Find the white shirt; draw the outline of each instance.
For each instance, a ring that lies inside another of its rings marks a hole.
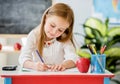
[[[43,49],[43,55],[42,57],[46,65],[47,64],[60,64],[64,61],[69,60],[73,60],[75,63],[78,58],[77,54],[76,56],[75,47],[74,49],[73,45],[71,41],[68,41],[64,43],[60,42],[55,39],[54,39],[50,41],[54,41],[51,45],[47,46],[47,44]],[[35,62],[40,61],[41,61],[39,57],[40,56],[34,55],[33,57],[32,53],[36,48],[36,41],[37,41],[39,36],[38,36],[40,32],[38,31],[40,31],[39,27],[40,29],[39,25],[38,27],[34,29],[28,34],[26,44],[22,49],[22,51],[19,57],[19,62],[22,67],[23,65],[23,64],[26,60],[30,60]]]

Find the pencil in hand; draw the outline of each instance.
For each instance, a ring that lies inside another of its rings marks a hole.
[[[39,57],[42,63],[44,63],[44,61],[38,51],[37,49],[36,52],[36,53]]]

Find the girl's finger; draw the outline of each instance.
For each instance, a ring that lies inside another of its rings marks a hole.
[[[59,71],[61,71],[62,67],[60,64],[57,69]]]

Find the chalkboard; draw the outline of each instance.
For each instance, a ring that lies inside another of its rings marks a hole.
[[[42,15],[47,8],[52,5],[52,0],[0,0],[0,34],[27,34],[35,27],[40,23]]]

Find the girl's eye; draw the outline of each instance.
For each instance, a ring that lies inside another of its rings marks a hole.
[[[51,24],[50,25],[53,29],[55,26]]]
[[[63,32],[63,30],[59,29],[59,32]]]

